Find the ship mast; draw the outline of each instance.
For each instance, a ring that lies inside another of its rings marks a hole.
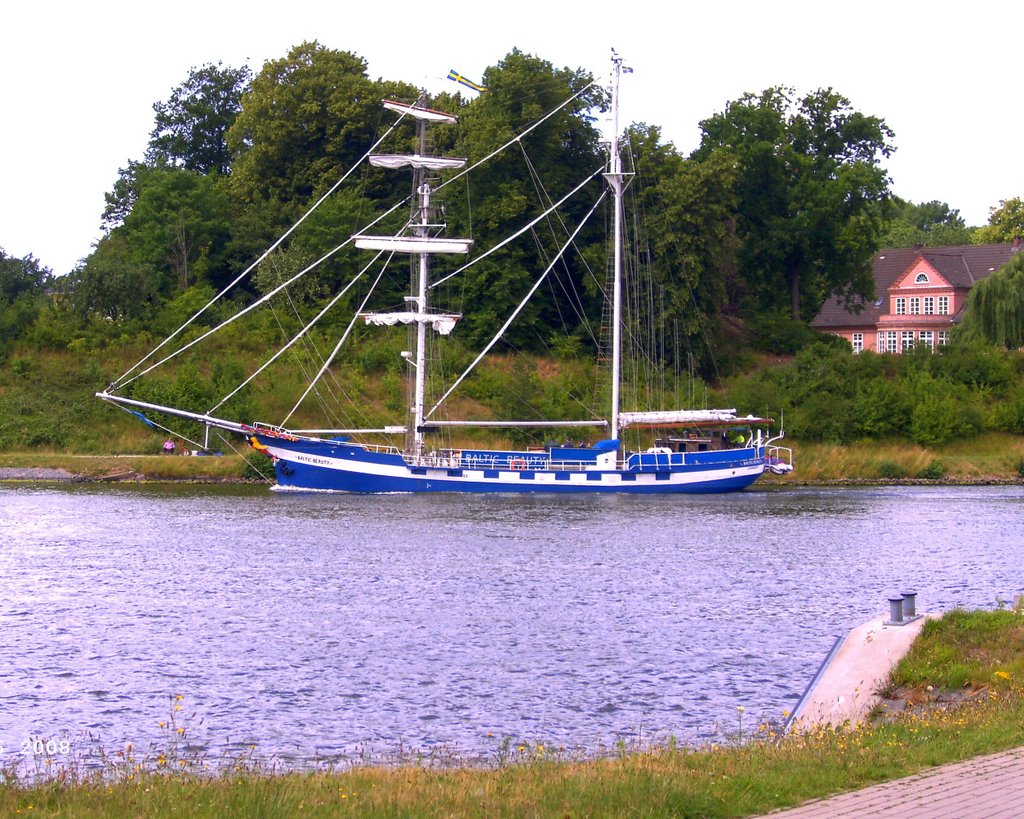
[[[427,295],[429,286],[429,255],[433,253],[467,253],[472,240],[439,237],[445,226],[434,222],[429,172],[463,167],[465,159],[427,156],[427,127],[432,122],[457,123],[455,116],[426,108],[428,99],[424,91],[414,105],[385,100],[384,107],[412,117],[417,121],[417,153],[410,155],[374,155],[369,158],[372,165],[393,169],[408,167],[413,169],[414,200],[408,227],[409,235],[389,236],[354,236],[355,244],[360,248],[412,254],[410,295],[406,297],[407,310],[398,312],[363,314],[367,324],[393,325],[397,323],[415,324],[415,349],[409,363],[414,369],[414,388],[409,411],[412,423],[411,445],[407,447],[407,454],[414,462],[422,457],[425,447],[425,433],[423,429],[426,375],[426,330],[428,325],[441,334],[449,334],[461,315],[430,312]]]
[[[415,326],[415,359],[413,363],[415,383],[411,408],[412,418],[412,447],[409,454],[417,458],[423,455],[424,449],[423,415],[424,411],[426,356],[426,324],[419,320]],[[413,174],[414,193],[418,199],[418,214],[414,211],[411,219],[413,235],[424,240],[429,234],[430,195],[431,191],[426,168],[418,165]],[[418,315],[427,315],[427,290],[429,274],[428,254],[423,253],[418,256],[418,276],[413,283],[415,309]],[[427,142],[427,121],[420,119],[417,123],[418,151],[419,156],[426,156]],[[425,91],[416,102],[418,106],[425,107],[427,99]]]
[[[613,286],[612,319],[611,434],[618,438],[619,430],[622,330],[621,323],[622,301],[622,231],[623,212],[622,197],[628,175],[622,172],[619,150],[619,80],[623,70],[622,59],[613,49],[612,54],[613,67],[611,93],[612,131],[609,143],[609,170],[604,175],[613,190]]]

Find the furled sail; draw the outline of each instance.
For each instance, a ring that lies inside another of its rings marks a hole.
[[[437,171],[441,170],[462,168],[467,160],[463,158],[451,158],[416,155],[389,154],[388,155],[370,155],[369,160],[372,165],[389,169],[400,169],[405,167],[420,168]]]
[[[735,409],[713,409],[711,410],[690,410],[635,412],[620,412],[619,417],[619,428],[624,429],[633,426],[684,426],[694,424],[723,423],[763,423],[768,420],[750,416],[738,418]]]
[[[355,246],[364,249],[417,254],[444,253],[467,253],[473,240],[412,236],[354,236]]]
[[[412,116],[418,119],[434,122],[456,123],[459,117],[442,112],[420,107],[391,100],[386,100],[382,102],[384,108],[406,115]]]
[[[430,325],[438,334],[446,336],[450,334],[461,317],[459,314],[419,313],[408,311],[397,312],[361,314],[367,325],[388,326],[394,326],[398,324],[410,324],[414,322],[419,322]]]

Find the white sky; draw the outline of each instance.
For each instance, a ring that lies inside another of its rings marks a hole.
[[[258,69],[306,39],[365,57],[371,77],[408,81],[436,90],[458,88],[444,78],[451,67],[476,80],[515,46],[561,67],[582,68],[606,77],[613,46],[636,71],[623,85],[625,120],[653,123],[686,154],[699,144],[698,123],[744,93],[782,84],[806,92],[829,86],[848,97],[856,110],[882,117],[895,132],[896,153],[887,164],[896,194],[911,201],[945,200],[972,225],[984,224],[999,200],[1024,195],[1024,164],[1019,157],[1024,121],[1019,62],[1024,6],[1012,1],[845,3],[799,0],[689,4],[640,0],[609,2],[426,3],[405,22],[398,12],[418,8],[409,0],[363,3],[292,0],[283,3],[180,0],[165,4],[97,0],[93,3],[39,0],[11,5],[3,14],[4,41],[0,51],[0,246],[14,257],[31,253],[58,275],[69,272],[99,238],[103,197],[129,160],[142,158],[153,123],[152,103],[165,100],[192,68],[211,62]]]

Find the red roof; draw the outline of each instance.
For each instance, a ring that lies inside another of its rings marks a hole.
[[[1012,254],[1012,244],[964,245],[945,247],[923,247],[884,249],[875,254],[872,263],[875,285],[875,301],[855,300],[853,305],[862,304],[860,312],[854,312],[842,305],[836,297],[829,298],[811,323],[812,327],[822,330],[876,325],[881,315],[888,314],[888,288],[920,259],[925,260],[955,288],[969,289],[975,283],[1008,262]]]

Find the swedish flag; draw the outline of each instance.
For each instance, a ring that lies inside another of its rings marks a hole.
[[[464,77],[453,69],[449,71],[447,78],[470,88],[478,92],[485,92],[487,88]]]

